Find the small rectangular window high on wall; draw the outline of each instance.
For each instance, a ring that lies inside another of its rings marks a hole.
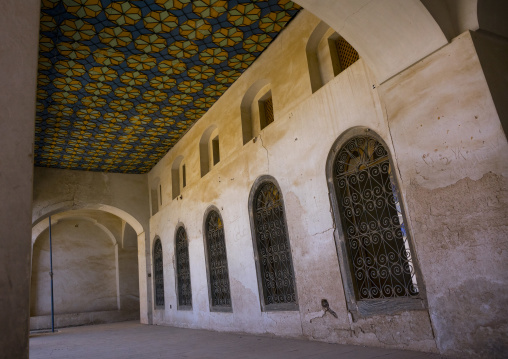
[[[340,70],[343,71],[354,63],[359,59],[359,55],[357,51],[343,38],[339,37],[336,42],[336,46],[337,50],[338,58],[340,65]]]
[[[263,129],[274,121],[273,102],[271,94],[271,92],[268,92],[263,98],[259,100],[260,122],[260,127],[261,131]]]
[[[219,142],[219,138],[217,135],[212,141],[212,151],[213,161],[213,165],[215,165],[220,161]]]

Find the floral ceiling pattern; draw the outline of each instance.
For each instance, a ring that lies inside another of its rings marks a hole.
[[[154,0],[122,1],[100,0],[43,0],[41,12],[35,151],[35,165],[45,167],[129,173],[147,173],[226,90],[255,60],[301,8],[289,0],[263,0],[255,1],[233,0]]]

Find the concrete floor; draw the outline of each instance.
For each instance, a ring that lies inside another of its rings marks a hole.
[[[361,359],[379,358],[394,359],[412,358],[417,359],[432,359],[443,358],[437,355],[416,352],[324,343],[304,340],[276,338],[271,336],[259,336],[244,334],[234,334],[209,331],[159,326],[142,325],[137,322],[118,323],[60,329],[58,333],[42,334],[32,334],[30,338],[30,359],[52,358],[59,359],[83,358],[90,359],[167,358],[279,358],[307,358],[324,359],[328,358]]]

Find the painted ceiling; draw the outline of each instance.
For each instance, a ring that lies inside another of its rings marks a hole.
[[[301,8],[289,0],[261,0],[257,1],[231,0],[155,0],[123,1],[99,0],[42,0],[40,35],[35,152],[35,165],[44,167],[130,173],[147,173],[226,90],[255,60]]]

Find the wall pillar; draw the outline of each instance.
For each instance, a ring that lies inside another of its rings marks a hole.
[[[0,306],[0,357],[28,359],[29,315],[30,264],[31,246],[31,213],[33,170],[33,152],[37,67],[40,0],[2,0],[0,15],[0,32],[2,36],[0,43],[0,140],[1,147],[0,156]]]

